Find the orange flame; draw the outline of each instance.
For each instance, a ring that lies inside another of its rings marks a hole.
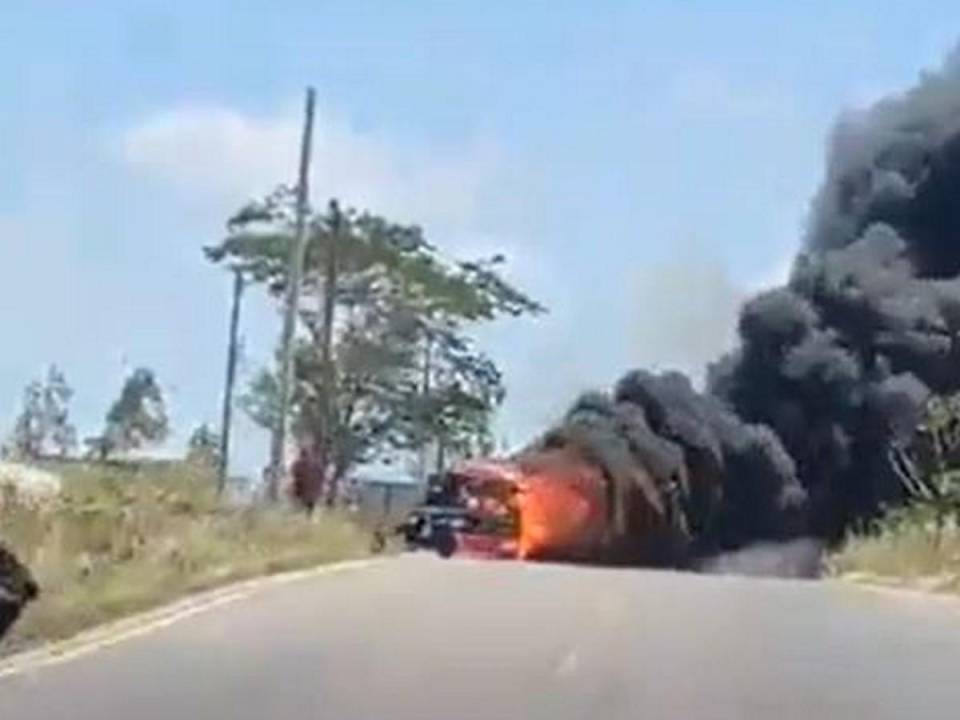
[[[595,522],[597,508],[586,493],[563,477],[537,474],[530,477],[520,484],[517,501],[520,519],[519,526],[518,556],[523,559],[533,558],[570,549],[588,540]]]
[[[591,549],[602,540],[607,521],[605,483],[602,475],[596,467],[568,450],[556,450],[528,455],[517,463],[473,463],[461,469],[461,474],[469,479],[468,490],[476,512],[486,518],[513,516],[515,520],[516,556],[522,559],[569,557]]]

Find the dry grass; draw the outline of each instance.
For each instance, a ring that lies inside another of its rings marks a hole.
[[[311,519],[286,510],[258,508],[224,508],[215,501],[209,470],[177,463],[158,463],[136,466],[69,465],[58,469],[64,480],[64,495],[56,501],[38,504],[19,501],[8,490],[0,501],[0,536],[30,566],[42,588],[42,598],[30,607],[6,642],[6,649],[67,637],[87,627],[155,606],[186,594],[236,580],[286,570],[302,568],[366,554],[370,535],[344,517],[329,514]]]
[[[939,528],[928,512],[917,509],[907,509],[894,514],[883,522],[873,534],[850,537],[841,549],[831,558],[830,565],[833,573],[945,592],[960,592],[960,529],[956,522],[948,522]]]

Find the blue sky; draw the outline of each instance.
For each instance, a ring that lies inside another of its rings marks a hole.
[[[218,419],[229,279],[204,263],[199,249],[218,238],[230,209],[293,175],[302,87],[309,82],[319,89],[320,111],[314,178],[317,199],[334,194],[397,219],[421,222],[434,242],[454,254],[506,249],[513,277],[553,309],[548,318],[485,330],[484,339],[505,368],[510,391],[500,430],[515,444],[551,420],[580,389],[608,384],[630,366],[680,367],[695,373],[729,342],[737,302],[745,294],[780,277],[800,235],[806,206],[822,171],[825,138],[836,115],[910,83],[922,69],[936,64],[960,36],[960,5],[944,2],[491,2],[22,2],[6,0],[0,9],[0,184],[0,430],[8,431],[24,384],[51,362],[61,364],[77,391],[74,413],[83,434],[94,433],[126,370],[143,363],[155,367],[168,392],[179,443],[196,423]],[[243,322],[246,375],[268,358],[278,327],[269,304],[252,295]],[[257,468],[263,438],[246,426],[238,439],[237,470]]]

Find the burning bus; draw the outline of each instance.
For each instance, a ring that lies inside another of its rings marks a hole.
[[[630,489],[624,493],[607,470],[570,446],[525,453],[515,458],[465,461],[432,481],[434,490],[427,495],[444,499],[443,504],[429,502],[410,515],[407,525],[422,542],[407,543],[433,547],[444,557],[455,553],[474,557],[574,561],[629,561],[650,564],[682,564],[682,553],[677,553],[688,541],[683,524],[668,512],[667,503],[650,478],[638,473]]]
[[[788,458],[769,429],[743,422],[714,399],[696,392],[682,376],[669,373],[658,375],[637,371],[623,379],[612,394],[592,393],[579,398],[556,426],[518,454],[507,458],[465,461],[434,481],[427,505],[454,507],[462,517],[436,534],[444,555],[459,552],[535,560],[576,561],[682,567],[705,554],[738,547],[749,541],[789,539],[803,532],[807,497]]]
[[[644,482],[635,485],[632,492],[620,493],[615,481],[602,466],[592,462],[572,447],[531,451],[515,458],[465,462],[448,475],[460,490],[462,501],[476,521],[469,528],[453,534],[458,551],[466,554],[531,560],[604,561],[630,560],[652,564],[678,564],[682,559],[666,551],[669,544],[678,549],[686,540],[679,527],[673,525],[659,493],[649,484],[649,494],[643,491]]]

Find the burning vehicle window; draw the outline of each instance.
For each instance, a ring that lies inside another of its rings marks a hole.
[[[960,703],[960,231],[960,32],[960,7],[932,0],[903,3],[613,2],[201,2],[9,0],[0,7],[0,329],[0,709],[0,720],[148,718],[769,718],[944,718]]]

